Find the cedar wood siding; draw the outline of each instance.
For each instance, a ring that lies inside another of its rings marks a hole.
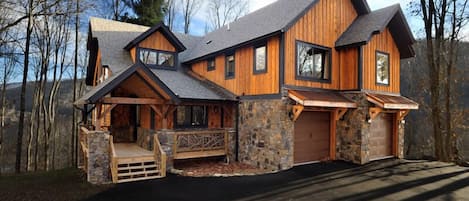
[[[176,52],[176,48],[168,41],[160,31],[157,31],[149,36],[138,44],[139,47],[147,48],[151,49],[167,51],[172,52]]]
[[[279,53],[280,41],[278,35],[267,39],[267,73],[254,74],[253,69],[253,62],[254,46],[243,47],[235,50],[235,75],[233,79],[225,79],[225,55],[223,54],[216,56],[215,65],[215,70],[211,71],[207,71],[207,60],[197,62],[191,65],[192,71],[201,76],[239,96],[246,95],[254,95],[277,94],[279,93]]]
[[[334,49],[335,43],[342,34],[351,24],[357,16],[357,14],[350,0],[320,0],[285,33],[285,84],[293,86],[330,89],[340,90],[340,73],[346,74],[348,72],[339,70],[341,68],[353,68],[354,62],[357,62],[356,57],[351,66],[341,65],[340,52]],[[331,73],[331,83],[297,80],[295,79],[296,69],[296,40],[310,43],[315,45],[324,46],[330,48],[332,52],[331,57],[332,62]],[[348,88],[353,87],[348,81],[343,83],[344,87]],[[341,79],[348,79],[349,75]]]
[[[339,63],[340,69],[340,73],[339,77],[340,81],[340,90],[357,90],[358,88],[358,52],[357,48],[347,48],[349,49],[344,49],[339,51],[340,59]]]
[[[365,90],[378,91],[400,94],[400,53],[388,28],[387,28],[379,34],[374,35],[370,41],[363,48],[363,81]],[[376,51],[384,52],[389,54],[390,70],[389,68],[390,76],[390,81],[389,86],[376,84]]]

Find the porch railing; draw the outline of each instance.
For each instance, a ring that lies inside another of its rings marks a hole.
[[[159,163],[160,176],[163,177],[167,176],[166,175],[166,152],[163,150],[158,138],[159,137],[155,134],[153,138],[154,140],[154,148],[153,152],[154,152],[155,161],[158,161]]]
[[[228,155],[228,130],[209,130],[207,131],[176,131],[173,136],[174,143],[173,146],[173,153],[174,159],[182,159],[195,158]]]
[[[84,127],[80,127],[79,140],[79,142],[83,156],[83,163],[78,165],[81,166],[82,166],[85,171],[87,171],[87,163],[89,154],[88,147],[88,136],[90,131],[86,128]]]

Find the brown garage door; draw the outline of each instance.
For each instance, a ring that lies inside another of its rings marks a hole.
[[[372,121],[370,129],[370,142],[369,146],[370,152],[370,159],[373,160],[379,159],[385,157],[392,156],[392,133],[393,129],[392,125],[393,119],[393,114],[381,113]]]
[[[321,160],[329,156],[330,124],[330,113],[326,112],[303,112],[300,116],[295,123],[294,155],[294,163],[297,164]]]

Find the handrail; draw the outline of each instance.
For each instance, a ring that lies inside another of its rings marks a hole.
[[[158,138],[158,135],[156,134],[153,135],[154,143],[154,152],[155,160],[158,161],[159,159],[160,163],[160,173],[162,177],[165,177],[166,175],[166,154],[164,150],[163,150]]]
[[[110,163],[111,175],[113,183],[117,183],[118,179],[118,165],[116,157],[117,157],[113,141],[113,136],[111,135],[109,135],[109,140],[110,158]]]
[[[175,131],[173,134],[173,154],[175,158],[182,157],[188,157],[188,155],[192,157],[212,155],[221,155],[219,154],[228,155],[229,134],[228,129],[218,129],[216,130],[187,131]]]

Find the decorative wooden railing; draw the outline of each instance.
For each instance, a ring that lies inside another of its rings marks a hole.
[[[195,158],[227,155],[228,151],[228,130],[208,130],[206,131],[176,131],[173,136],[174,143],[173,146],[173,153],[174,159],[182,159]]]
[[[115,149],[115,147],[113,141],[113,137],[114,136],[110,135],[109,140],[109,145],[110,163],[111,175],[113,183],[117,183],[118,181],[118,166],[117,155]]]
[[[153,152],[154,152],[155,161],[159,162],[160,177],[165,177],[166,175],[166,152],[163,150],[158,138],[158,135],[156,134],[153,135],[154,143],[154,148]]]
[[[79,138],[79,143],[82,151],[83,157],[83,164],[80,164],[78,165],[82,166],[85,171],[87,171],[87,165],[89,153],[88,144],[88,135],[90,131],[86,128],[85,127],[81,127],[80,129]]]

